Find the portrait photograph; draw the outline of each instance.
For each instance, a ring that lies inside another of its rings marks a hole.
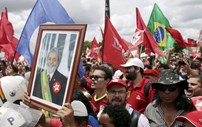
[[[65,102],[70,102],[74,87],[78,70],[84,38],[85,37],[86,25],[67,24],[63,25],[58,25],[52,24],[50,25],[41,25],[39,29],[34,57],[34,61],[32,66],[31,77],[28,88],[28,92],[31,99],[31,105],[33,105],[51,112],[55,112],[62,107]]]

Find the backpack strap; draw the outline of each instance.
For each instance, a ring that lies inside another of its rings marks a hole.
[[[138,125],[139,118],[141,114],[141,113],[135,110],[134,109],[131,115],[131,123],[130,127],[137,127]]]
[[[148,100],[149,92],[151,84],[150,82],[147,82],[145,86],[144,87],[144,95],[146,99],[147,100]]]

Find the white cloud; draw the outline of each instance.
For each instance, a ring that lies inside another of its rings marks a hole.
[[[201,29],[202,23],[201,11],[202,13],[202,0],[178,0],[174,1],[166,0],[152,0],[146,1],[124,0],[126,1],[120,0],[110,0],[111,18],[112,23],[117,30],[120,35],[127,40],[129,40],[133,33],[136,27],[136,19],[135,8],[138,7],[144,21],[147,25],[154,3],[157,3],[160,8],[169,21],[172,27],[180,31],[185,39],[189,37],[196,39],[198,38]],[[100,27],[104,28],[105,0],[58,0],[63,4],[69,15],[73,18],[76,23],[83,23],[88,24],[86,36],[85,40],[92,41],[93,37],[96,37],[97,40],[102,40],[100,29]],[[19,37],[30,12],[31,9],[36,1],[37,0],[22,0],[18,1],[8,0],[2,0],[0,6],[0,10],[3,10],[5,6],[8,8],[9,16],[10,21],[12,22],[15,30],[15,36]]]

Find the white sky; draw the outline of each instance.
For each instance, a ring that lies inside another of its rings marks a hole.
[[[172,27],[178,30],[182,33],[184,39],[191,38],[198,39],[199,33],[202,28],[202,0],[110,0],[111,21],[122,38],[126,39],[126,40],[130,41],[133,33],[136,27],[136,19],[135,8],[138,7],[144,21],[147,25],[154,3],[157,3],[160,8],[169,21]],[[88,24],[85,40],[92,41],[94,36],[95,38],[100,41],[102,40],[100,29],[100,27],[104,27],[105,4],[105,0],[59,0],[63,5],[72,19],[77,23],[82,24]],[[13,25],[15,33],[15,36],[19,39],[25,23],[28,17],[30,12],[36,1],[37,0],[0,0],[0,11],[7,7],[9,14],[8,13],[9,19]]]

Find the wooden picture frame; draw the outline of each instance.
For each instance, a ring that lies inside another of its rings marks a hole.
[[[76,82],[76,78],[78,74],[78,68],[81,57],[82,50],[87,24],[47,24],[45,25],[41,25],[39,29],[33,62],[32,65],[31,73],[28,88],[28,96],[30,96],[31,101],[30,105],[46,110],[55,114],[66,102],[70,102],[72,97],[74,86]]]

